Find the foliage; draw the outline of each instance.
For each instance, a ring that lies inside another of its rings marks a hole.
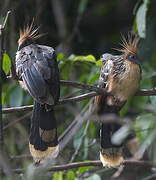
[[[139,47],[139,56],[141,60],[142,70],[142,75],[141,88],[156,88],[156,37],[155,32],[156,22],[154,5],[156,4],[150,0],[138,1],[137,5],[132,1],[104,1],[100,0],[96,2],[89,0],[76,0],[76,5],[70,0],[66,0],[63,6],[66,10],[68,29],[74,25],[77,15],[83,17],[77,30],[78,32],[70,45],[73,52],[59,51],[58,48],[57,59],[59,66],[61,79],[72,80],[89,84],[97,85],[101,64],[100,56],[106,52],[112,52],[111,48],[119,44],[120,32],[125,34],[133,29],[142,38]],[[132,121],[131,128],[133,128],[140,142],[140,147],[138,151],[139,156],[147,152],[149,160],[156,162],[156,148],[155,144],[156,134],[156,96],[149,97],[134,97],[129,100],[121,112],[121,117],[129,117]],[[58,161],[63,164],[70,161],[72,156],[79,146],[79,153],[75,156],[74,161],[78,161],[95,160],[99,158],[99,125],[91,120],[86,131],[86,124],[85,122],[79,131],[61,154]],[[28,158],[18,158],[17,156],[23,154],[29,154],[28,145],[28,138],[30,123],[30,118],[26,118],[28,119],[15,124],[11,127],[4,130],[4,148],[12,159],[12,164],[13,168],[25,168],[33,161]],[[11,61],[15,55],[17,44],[15,40],[17,39],[17,30],[14,26],[20,24],[22,26],[27,14],[34,15],[29,7],[35,7],[32,1],[29,0],[26,4],[26,10],[21,11],[23,5],[19,0],[14,4],[10,0],[10,7],[16,7],[16,13],[12,15],[12,19],[7,30],[7,39],[6,52],[3,56],[3,70],[8,76],[11,66]],[[2,103],[3,107],[12,107],[16,106],[29,105],[33,103],[32,99],[19,85],[16,81],[4,78],[2,93]],[[51,15],[50,1],[47,1],[44,5],[40,5],[35,12],[36,12],[43,27],[44,31],[49,31],[49,35],[40,39],[39,43],[56,46],[56,44],[60,44],[62,40],[58,41],[59,37],[56,25],[52,25],[49,19]],[[72,121],[77,114],[82,110],[89,101],[89,100],[78,103],[68,104],[56,108],[57,112],[57,118],[59,126],[58,131],[60,135]],[[77,179],[86,172],[94,167],[83,167],[77,169],[68,171],[51,173],[50,178],[57,180],[72,180]],[[84,179],[89,180],[109,179],[113,172],[112,170],[100,173],[92,173]],[[68,97],[81,94],[85,92],[74,88],[61,87],[61,97]],[[23,116],[26,113],[16,113],[12,114],[3,114],[4,127],[9,123]],[[120,137],[125,136],[130,127],[121,131]],[[137,178],[145,177],[148,172],[142,172]],[[133,10],[135,6],[135,15],[132,14]],[[57,24],[55,19],[52,17],[53,22]],[[17,16],[21,18],[18,23]],[[75,7],[77,10],[77,14],[75,14]],[[46,13],[40,13],[45,11],[47,7]],[[7,179],[4,176],[3,180]],[[8,7],[6,0],[6,7]],[[70,36],[71,32],[67,34]]]

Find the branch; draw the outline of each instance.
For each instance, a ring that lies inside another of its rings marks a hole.
[[[105,95],[106,93],[105,89],[97,87],[97,86],[92,85],[88,85],[81,83],[72,81],[60,80],[60,84],[63,86],[68,86],[81,89],[86,90],[97,92],[98,93],[94,96],[99,95]],[[135,95],[136,96],[155,96],[156,94],[156,89],[152,89],[146,90],[148,89],[141,89],[143,90],[139,90]]]
[[[62,105],[69,102],[76,102],[81,101],[88,98],[93,97],[98,94],[95,92],[90,92],[92,93],[87,93],[82,95],[69,98],[60,100],[57,105]],[[26,106],[16,107],[8,108],[4,108],[2,109],[2,113],[6,114],[7,113],[21,112],[21,111],[25,112],[23,111],[28,111],[33,109],[33,105],[28,105]]]
[[[90,166],[98,166],[102,167],[102,164],[100,160],[95,160],[97,161],[80,162],[76,162],[62,165],[57,165],[47,169],[49,170],[47,171],[60,171],[69,170],[75,168]],[[154,165],[151,162],[147,161],[131,160],[132,159],[128,160],[124,160],[123,165],[133,165],[144,166],[151,167]],[[19,173],[20,173],[24,170],[22,169],[15,169],[14,172]],[[37,170],[40,167],[36,167]]]
[[[139,90],[135,95],[136,96],[155,96],[156,94],[156,89],[152,89],[146,90],[148,89],[141,89],[143,90]]]
[[[63,86],[72,87],[80,89],[92,91],[96,92],[97,93],[93,96],[100,95],[105,95],[106,93],[105,89],[98,87],[94,85],[87,85],[82,83],[71,81],[64,80],[60,80],[60,84]],[[156,94],[156,89],[141,89],[143,90],[139,90],[135,95],[136,96],[155,96]],[[20,80],[16,77],[9,76],[8,78],[13,78],[15,80]],[[87,96],[86,98],[88,98]]]
[[[72,87],[81,89],[85,90],[94,91],[98,93],[99,94],[106,94],[106,91],[102,88],[100,88],[94,85],[88,85],[81,83],[72,81],[60,80],[60,84],[63,86]]]
[[[79,143],[76,148],[76,149],[71,158],[69,162],[70,163],[72,163],[78,154],[82,145],[82,144],[84,141],[84,139],[86,136],[90,121],[88,119],[84,130],[84,131],[82,135]]]
[[[2,111],[2,99],[1,101],[2,97],[2,86],[3,82],[2,77],[2,68],[4,48],[4,32],[8,18],[11,11],[8,11],[4,20],[3,24],[0,24],[0,146],[2,149],[3,145],[3,126]]]
[[[103,93],[101,93],[101,89],[102,88],[95,87],[93,86],[93,91],[95,91],[95,90],[100,92],[100,93],[95,92],[85,93],[87,94],[82,94],[82,95],[69,98],[60,100],[57,105],[61,105],[71,102],[78,102],[83,100],[86,99],[102,94],[107,93],[103,90],[102,89]],[[29,105],[27,106],[16,107],[8,108],[4,108],[2,109],[2,113],[9,113],[25,111],[32,110],[33,106],[34,105]],[[68,84],[68,82],[62,82],[62,84],[69,86],[76,87],[76,85],[79,89],[81,85],[81,89],[89,90],[90,89],[91,91],[92,87],[92,86],[88,86],[80,83],[73,82]],[[156,90],[141,90],[136,93],[136,96],[155,96],[156,94]]]
[[[33,105],[29,105],[27,106],[16,107],[8,108],[4,108],[2,109],[2,113],[6,114],[7,113],[21,112],[24,111],[22,112],[26,111],[31,110],[33,109]]]

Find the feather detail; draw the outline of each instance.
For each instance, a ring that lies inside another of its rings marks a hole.
[[[126,37],[122,35],[122,42],[120,43],[121,47],[121,49],[119,49],[113,48],[116,50],[121,52],[125,55],[129,54],[130,53],[134,54],[134,56],[137,52],[137,49],[138,43],[140,39],[136,34],[130,33],[129,33],[127,37]]]
[[[23,44],[26,40],[32,40],[32,41],[37,39],[43,36],[45,34],[39,34],[38,30],[39,30],[40,27],[38,27],[36,28],[34,24],[34,19],[30,25],[28,25],[22,29],[20,29],[20,37],[18,41],[18,42],[19,45]]]

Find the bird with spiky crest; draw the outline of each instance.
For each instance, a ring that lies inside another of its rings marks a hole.
[[[20,31],[20,36],[18,42],[18,50],[16,54],[16,72],[19,79],[22,85],[29,93],[34,99],[34,103],[33,112],[31,120],[31,125],[29,142],[29,146],[30,152],[34,159],[35,163],[39,163],[43,160],[48,157],[56,157],[59,151],[58,141],[57,136],[57,126],[54,111],[54,105],[56,105],[59,99],[60,94],[59,71],[54,49],[51,47],[36,44],[35,40],[43,36],[38,33],[38,28],[35,28],[33,21],[31,24]]]
[[[104,114],[110,113],[119,114],[119,112],[129,98],[135,94],[139,88],[140,81],[141,77],[141,69],[137,54],[137,47],[139,39],[138,37],[132,34],[128,34],[128,38],[122,37],[122,45],[121,43],[122,48],[117,50],[121,52],[121,55],[114,55],[106,53],[102,57],[103,65],[101,69],[99,81],[98,86],[105,89],[107,93],[107,95],[96,96],[94,101],[97,114],[102,117]],[[112,122],[110,123],[101,123],[100,135],[101,145],[100,155],[100,159],[103,165],[104,166],[113,167],[118,166],[122,163],[124,159],[123,154],[123,143],[119,143],[113,142],[113,134],[122,126],[118,123]]]

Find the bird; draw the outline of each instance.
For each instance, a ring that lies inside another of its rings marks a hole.
[[[35,164],[39,164],[45,159],[49,157],[56,157],[59,152],[59,148],[57,136],[57,124],[55,115],[54,106],[58,103],[60,95],[60,85],[59,70],[54,49],[51,47],[43,45],[36,44],[36,39],[40,38],[43,34],[39,34],[38,29],[40,29],[35,27],[34,22],[30,23],[32,24],[26,26],[20,31],[20,35],[18,41],[18,49],[16,53],[15,63],[16,67],[16,73],[20,84],[24,89],[28,91],[31,96],[33,97],[34,101],[33,111],[31,119],[31,124],[29,142],[29,146],[30,152],[34,160]]]
[[[131,97],[138,91],[140,83],[141,77],[141,66],[137,54],[137,50],[139,39],[136,35],[131,33],[126,37],[122,36],[121,48],[117,49],[122,54],[118,55],[114,55],[107,53],[103,54],[101,60],[102,58],[102,65],[98,85],[98,87],[105,89],[107,95],[100,95],[95,97],[94,102],[96,113],[99,118],[107,114],[111,113],[118,115],[120,111],[130,97]],[[107,124],[101,121],[100,136],[100,142],[101,146],[100,153],[100,159],[103,165],[109,167],[115,167],[119,166],[123,163],[124,159],[123,154],[123,143],[117,143],[113,142],[113,134],[122,126],[117,122],[111,122]]]

